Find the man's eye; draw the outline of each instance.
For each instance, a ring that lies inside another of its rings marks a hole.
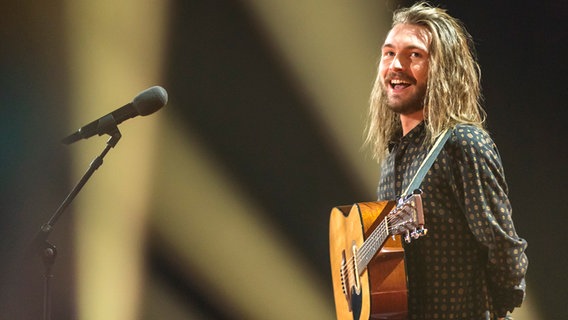
[[[411,55],[411,57],[416,58],[421,58],[422,56],[422,54],[418,52],[412,52]]]
[[[391,57],[395,55],[395,53],[391,51],[387,51],[383,53],[383,56],[387,57]]]

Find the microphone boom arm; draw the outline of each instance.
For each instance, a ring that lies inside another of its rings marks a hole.
[[[103,164],[103,160],[111,148],[115,147],[122,136],[119,130],[116,121],[110,113],[99,121],[105,126],[105,133],[110,135],[105,148],[90,164],[87,170],[79,181],[70,192],[52,216],[40,229],[40,230],[33,240],[32,245],[32,249],[37,251],[41,257],[45,267],[45,273],[43,315],[44,320],[51,320],[51,280],[53,276],[51,268],[55,262],[57,251],[56,247],[48,241],[48,237],[52,231],[54,226],[64,211],[68,207],[98,168]]]

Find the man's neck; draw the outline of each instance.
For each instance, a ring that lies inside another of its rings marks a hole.
[[[424,115],[423,110],[418,110],[418,111],[408,114],[400,114],[401,125],[402,125],[403,136],[407,134],[409,132],[424,120]]]

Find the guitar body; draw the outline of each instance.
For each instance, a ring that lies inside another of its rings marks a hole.
[[[399,235],[393,240],[390,236],[381,244],[382,248],[361,271],[355,262],[358,250],[371,233],[389,213],[396,203],[392,201],[381,202],[366,202],[358,203],[352,206],[343,206],[332,209],[330,220],[330,256],[332,279],[337,319],[342,320],[395,319],[407,319],[407,297],[406,274],[404,266],[404,254]]]

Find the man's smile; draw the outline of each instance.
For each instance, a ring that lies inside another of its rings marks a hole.
[[[406,88],[414,84],[416,82],[411,80],[408,76],[403,76],[399,74],[397,75],[389,75],[386,80],[387,86],[395,90],[401,90]]]

